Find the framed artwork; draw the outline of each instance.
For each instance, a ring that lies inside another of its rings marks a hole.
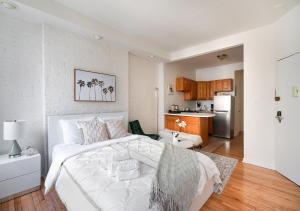
[[[98,102],[115,102],[116,100],[116,76],[114,75],[88,71],[79,69],[74,69],[74,99],[75,101]]]

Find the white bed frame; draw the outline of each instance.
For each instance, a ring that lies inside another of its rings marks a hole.
[[[52,160],[52,151],[54,146],[58,144],[64,143],[63,138],[62,132],[59,121],[62,119],[69,119],[67,120],[75,119],[88,118],[93,117],[110,118],[123,117],[125,126],[127,129],[128,125],[128,112],[111,112],[109,113],[101,113],[85,114],[69,115],[49,116],[48,117],[48,164],[48,168],[50,167]]]

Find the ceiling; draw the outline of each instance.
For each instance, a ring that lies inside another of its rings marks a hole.
[[[265,25],[273,22],[298,3],[300,0],[188,0],[122,0],[118,1],[114,0],[53,0],[90,18],[94,19],[123,33],[130,36],[147,41],[147,42],[158,46],[165,51],[174,51],[189,47],[204,42]]]
[[[198,56],[191,58],[178,61],[174,62],[172,62],[172,64],[185,66],[184,67],[189,70],[200,69],[210,67],[223,65],[241,62],[243,62],[243,46],[240,46],[228,49],[210,53]],[[222,54],[226,54],[227,56],[222,60],[218,59],[217,56]]]

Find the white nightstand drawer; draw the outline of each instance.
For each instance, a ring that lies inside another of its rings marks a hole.
[[[40,154],[35,154],[37,155],[27,156],[26,155],[15,158],[9,158],[5,155],[0,156],[0,182],[13,178],[28,174],[35,172],[40,171],[41,161]]]
[[[38,171],[36,172],[18,177],[0,182],[0,199],[19,193],[36,187],[41,185],[40,184],[41,176],[40,171]]]

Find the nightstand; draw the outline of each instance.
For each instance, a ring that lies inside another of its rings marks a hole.
[[[7,154],[5,155],[0,155],[0,202],[2,202],[21,195],[31,192],[40,188],[41,176],[41,158],[40,154],[36,154],[31,156],[23,155],[19,157],[15,158],[9,158]]]

